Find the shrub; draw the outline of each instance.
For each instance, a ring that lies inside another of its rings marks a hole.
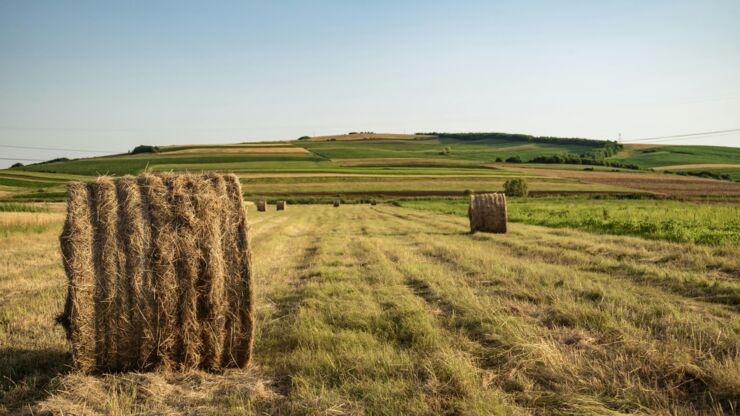
[[[503,162],[503,159],[499,157],[498,156],[495,160],[495,162]]]
[[[297,139],[299,140],[309,140],[310,138],[310,136],[302,136]]]
[[[506,159],[507,164],[508,163],[521,163],[522,161],[520,157],[518,156],[513,156]]]
[[[159,147],[150,145],[138,145],[129,153],[134,154],[153,153],[157,153],[160,151]]]
[[[10,168],[17,168],[25,166],[22,163],[18,162],[13,164],[12,164]]]
[[[504,191],[507,196],[515,196],[526,197],[528,194],[528,185],[525,179],[513,179],[505,182],[504,187]]]
[[[463,192],[465,196],[469,196],[474,194],[474,190],[470,189],[465,189],[464,192]]]

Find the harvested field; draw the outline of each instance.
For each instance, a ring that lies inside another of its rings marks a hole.
[[[327,194],[344,195],[365,193],[369,195],[388,194],[409,195],[413,194],[424,195],[438,195],[459,194],[469,188],[477,192],[499,192],[503,190],[503,180],[494,179],[488,180],[427,180],[390,181],[361,181],[297,182],[293,181],[286,183],[249,183],[244,186],[245,193],[249,195],[288,195]],[[581,183],[575,180],[548,179],[541,181],[529,181],[529,189],[535,192],[554,192],[571,193],[575,192],[626,193],[639,193],[643,191],[622,187],[589,183]]]
[[[237,177],[244,178],[254,179],[275,178],[335,178],[339,177],[354,178],[361,178],[365,177],[374,178],[427,178],[431,179],[443,177],[444,178],[482,178],[502,176],[508,176],[506,172],[498,172],[492,169],[489,175],[477,174],[458,174],[454,173],[446,174],[415,174],[411,173],[395,174],[369,174],[359,173],[355,174],[351,173],[240,173]],[[537,178],[537,175],[516,175],[517,178]]]
[[[468,219],[388,206],[348,205],[336,210],[326,205],[282,212],[256,213],[251,217],[258,325],[253,368],[216,375],[195,371],[184,374],[164,372],[88,376],[69,372],[70,357],[62,329],[52,321],[64,301],[65,281],[56,241],[63,222],[41,233],[13,234],[0,238],[0,325],[0,412],[22,408],[61,413],[158,414],[191,413],[224,414],[618,414],[731,414],[738,408],[740,340],[739,259],[736,251],[510,223],[508,235],[468,234]]]
[[[677,196],[711,195],[718,196],[740,196],[740,183],[729,182],[693,177],[653,173],[614,172],[585,171],[524,168],[516,168],[512,167],[509,169],[547,177],[566,179],[574,179],[588,183],[630,188],[662,195]]]

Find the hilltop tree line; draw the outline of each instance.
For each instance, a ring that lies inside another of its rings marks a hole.
[[[492,139],[520,142],[556,144],[568,144],[577,145],[600,148],[613,147],[620,151],[623,146],[615,141],[586,139],[582,138],[569,138],[542,136],[536,136],[521,134],[499,133],[495,132],[471,133],[450,133],[430,132],[428,133],[415,133],[418,135],[434,135],[441,138],[447,138],[461,140],[468,140],[472,141]]]
[[[470,141],[487,140],[492,139],[519,142],[585,146],[593,148],[592,151],[579,154],[573,153],[566,153],[554,155],[546,155],[535,157],[527,162],[533,163],[558,164],[575,164],[618,167],[632,169],[640,169],[635,165],[606,160],[622,150],[623,146],[615,141],[578,138],[566,138],[543,136],[535,136],[520,134],[498,133],[444,133],[432,132],[430,133],[416,133],[420,135],[436,135],[436,137]],[[519,156],[512,156],[504,161],[508,163],[523,163]],[[497,159],[497,163],[505,160]]]

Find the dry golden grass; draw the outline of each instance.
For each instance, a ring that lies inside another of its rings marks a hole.
[[[347,205],[338,210],[326,205],[284,211],[250,212],[253,239],[257,316],[254,368],[212,376],[195,370],[183,374],[163,372],[86,376],[69,371],[70,358],[62,330],[52,320],[62,307],[65,284],[56,243],[62,220],[42,233],[12,233],[0,239],[0,365],[2,393],[0,410],[22,409],[69,414],[620,414],[695,415],[736,413],[740,394],[740,317],[737,304],[711,295],[716,287],[733,296],[740,295],[740,257],[732,248],[711,248],[510,223],[508,235],[468,234],[467,219],[388,206]],[[704,287],[708,296],[696,296],[698,287]]]

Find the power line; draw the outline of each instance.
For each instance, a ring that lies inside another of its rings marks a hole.
[[[622,140],[622,142],[630,143],[628,142],[659,141],[669,139],[680,139],[678,140],[688,139],[700,136],[708,136],[726,134],[740,132],[740,128],[736,129],[732,129],[713,131],[694,133],[665,136],[651,137],[647,138]]]
[[[17,158],[10,158],[0,157],[0,160],[19,161],[30,161],[41,162],[44,160],[36,159]]]
[[[7,148],[38,150],[63,151],[79,152],[88,153],[98,153],[113,154],[118,152],[105,151],[101,150],[85,150],[77,149],[55,148],[40,147],[26,146],[4,145],[0,145],[0,147]]]

